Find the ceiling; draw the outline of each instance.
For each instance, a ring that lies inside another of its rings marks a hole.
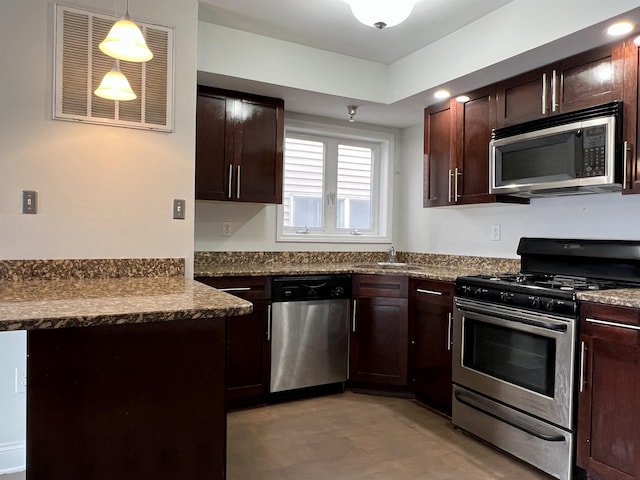
[[[514,0],[419,0],[409,18],[398,26],[380,30],[360,24],[353,16],[346,0],[199,0],[199,20],[235,29],[384,64],[391,64],[508,4]],[[347,118],[347,104],[358,104],[357,122],[401,128],[422,123],[424,107],[434,103],[432,91],[422,92],[389,105],[371,102],[358,102],[351,99],[199,71],[198,83],[257,94],[284,98],[286,111],[344,120]],[[592,28],[513,58],[487,69],[448,83],[447,87],[456,92],[462,92],[479,87],[604,43],[601,24]]]
[[[386,64],[390,64],[451,33],[503,6],[513,0],[418,0],[410,17],[400,25],[380,30],[359,23],[351,13],[349,4],[343,0],[200,0],[199,20],[320,49]]]

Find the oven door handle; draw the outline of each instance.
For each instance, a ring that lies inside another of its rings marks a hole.
[[[528,325],[558,332],[567,332],[567,325],[563,323],[556,323],[530,318],[525,318],[507,314],[509,313],[491,311],[487,308],[475,308],[464,304],[464,307],[458,306],[458,309],[463,312],[467,311],[473,313],[496,317],[496,318]]]
[[[490,407],[480,404],[482,403],[464,394],[464,392],[456,391],[455,393],[455,397],[460,403],[509,425],[537,438],[550,442],[562,442],[566,440],[563,435],[552,433],[545,433],[539,428],[531,427],[518,422],[514,419],[505,418],[496,412],[491,411]]]

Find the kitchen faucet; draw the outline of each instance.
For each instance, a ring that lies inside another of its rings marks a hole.
[[[396,259],[396,252],[394,247],[392,246],[389,250],[389,262],[391,263],[395,263]]]

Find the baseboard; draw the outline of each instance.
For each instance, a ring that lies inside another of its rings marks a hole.
[[[24,471],[26,467],[26,446],[25,442],[15,442],[13,443],[8,443],[0,444],[0,475],[14,473]]]

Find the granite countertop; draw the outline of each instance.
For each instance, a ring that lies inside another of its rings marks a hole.
[[[635,308],[640,308],[640,289],[617,289],[597,291],[581,292],[577,293],[577,297],[579,301],[583,301]]]
[[[252,303],[183,277],[129,277],[124,278],[31,280],[0,282],[0,331],[42,329],[183,320],[200,318],[244,315],[252,312]]]
[[[200,277],[248,276],[299,275],[334,274],[366,274],[389,275],[405,275],[413,278],[446,281],[453,281],[459,276],[483,272],[480,267],[467,265],[459,266],[425,265],[410,264],[394,266],[392,268],[379,266],[375,263],[352,264],[348,263],[312,263],[276,264],[250,264],[210,266],[197,269],[194,275]]]

